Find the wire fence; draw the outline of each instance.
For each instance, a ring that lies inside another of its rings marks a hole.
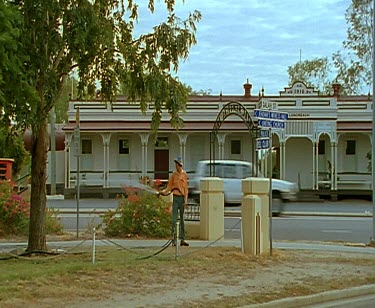
[[[216,239],[212,241],[199,242],[199,245],[194,246],[194,243],[191,247],[182,250],[176,245],[172,245],[174,241],[173,237],[161,239],[145,240],[135,240],[113,239],[107,237],[93,228],[92,230],[91,239],[86,238],[80,241],[73,241],[55,242],[47,243],[48,251],[27,251],[27,243],[0,243],[0,261],[12,259],[17,259],[34,262],[37,261],[43,261],[47,262],[57,258],[62,258],[76,254],[83,255],[94,264],[98,262],[104,262],[108,261],[115,262],[122,262],[126,259],[140,260],[144,260],[157,257],[163,253],[163,258],[168,258],[177,260],[188,256],[192,254],[198,254],[204,250],[214,245],[224,238],[224,234]],[[226,231],[233,231],[241,222],[241,218]]]

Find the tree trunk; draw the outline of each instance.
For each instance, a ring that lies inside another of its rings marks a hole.
[[[47,161],[48,143],[47,120],[45,119],[40,121],[38,127],[33,128],[32,137],[32,146],[31,153],[32,157],[31,170],[31,200],[30,217],[29,234],[27,251],[47,250],[46,239],[45,221],[46,217],[46,197]]]

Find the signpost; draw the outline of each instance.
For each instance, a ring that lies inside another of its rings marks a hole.
[[[256,146],[257,150],[261,150],[268,149],[269,161],[269,229],[270,249],[270,253],[272,256],[272,129],[285,129],[285,121],[288,120],[288,113],[275,111],[277,108],[277,102],[269,102],[262,100],[259,104],[260,109],[254,109],[254,115],[258,120],[258,126],[262,128],[267,128],[267,130],[263,129],[259,130],[259,137],[256,141]]]
[[[80,150],[80,122],[79,118],[80,114],[79,106],[76,111],[76,126],[74,130],[75,155],[77,158],[77,167],[76,188],[76,197],[77,203],[76,232],[77,240],[79,237],[79,221],[80,201]]]

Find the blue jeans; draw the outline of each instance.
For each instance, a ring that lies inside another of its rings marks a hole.
[[[180,223],[180,239],[183,240],[185,239],[184,217],[184,197],[182,196],[178,196],[174,195],[173,197],[172,214],[172,237],[175,231],[178,214],[179,211]]]

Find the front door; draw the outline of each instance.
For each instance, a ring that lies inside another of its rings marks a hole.
[[[167,149],[155,149],[154,152],[154,179],[169,179],[169,150]]]

